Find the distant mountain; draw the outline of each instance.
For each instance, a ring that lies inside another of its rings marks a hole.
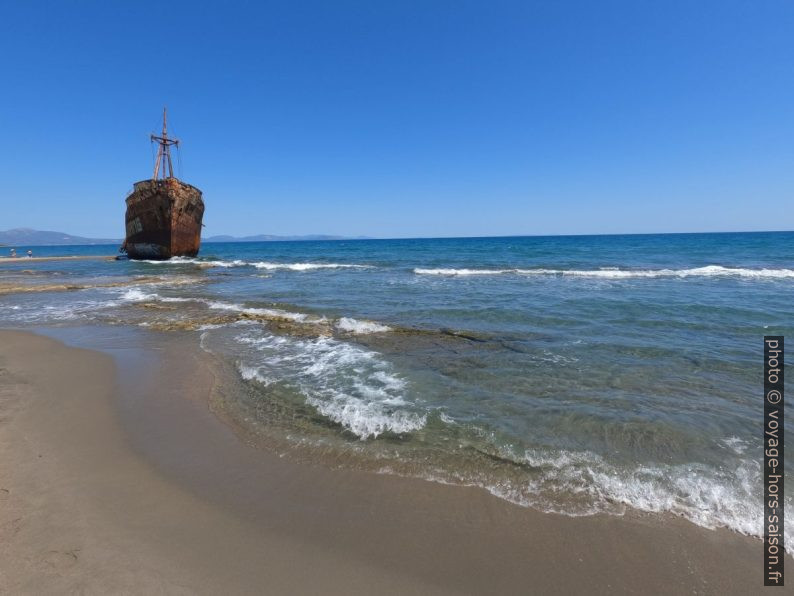
[[[23,246],[74,245],[121,244],[123,239],[90,238],[75,236],[61,232],[51,231],[42,231],[24,228],[0,231],[0,246],[14,247]],[[279,241],[314,241],[352,239],[348,237],[328,235],[282,236],[261,234],[252,236],[237,237],[229,235],[218,235],[205,238],[201,242],[211,243],[216,242],[256,242]],[[366,239],[367,237],[361,236],[354,239]]]
[[[61,232],[51,231],[42,231],[24,228],[21,228],[4,231],[0,231],[0,244],[12,247],[17,246],[73,245],[117,244],[121,243],[122,239],[110,239],[90,238],[75,236]]]
[[[274,235],[261,234],[259,235],[237,237],[229,235],[219,235],[213,236],[203,239],[203,242],[211,243],[216,242],[256,242],[279,241],[313,241],[332,240],[355,239],[367,239],[367,237],[361,236],[353,238],[341,236],[327,235],[282,236]]]

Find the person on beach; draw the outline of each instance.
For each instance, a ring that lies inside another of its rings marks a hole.
[[[33,255],[32,250],[28,250],[27,252],[27,256],[28,258],[32,258]]]
[[[11,250],[10,248],[10,257],[14,258],[18,255],[16,255],[16,251],[13,247]]]

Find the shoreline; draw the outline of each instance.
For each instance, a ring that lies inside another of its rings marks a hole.
[[[61,256],[54,256],[32,257],[22,256],[12,257],[4,256],[0,257],[0,264],[30,263],[52,261],[74,261],[97,260],[115,260],[117,256],[111,255],[63,255]]]
[[[576,518],[538,512],[505,502],[477,488],[436,484],[429,481],[290,462],[276,454],[249,447],[209,409],[212,377],[204,355],[194,351],[184,358],[185,343],[177,336],[163,337],[154,354],[126,349],[123,364],[107,354],[74,347],[28,332],[0,331],[0,397],[5,420],[0,425],[2,512],[3,544],[2,583],[22,592],[119,589],[119,580],[129,590],[210,593],[234,586],[234,591],[353,593],[391,592],[426,593],[561,593],[586,590],[591,593],[653,593],[688,590],[703,593],[746,593],[762,586],[760,558],[762,542],[724,530],[707,530],[670,515],[597,516]]]

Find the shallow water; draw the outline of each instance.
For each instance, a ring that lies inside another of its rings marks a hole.
[[[232,372],[225,391],[232,413],[266,444],[319,454],[333,463],[481,486],[513,502],[565,513],[622,512],[627,505],[645,511],[671,511],[707,527],[722,525],[757,536],[761,529],[761,336],[793,334],[794,322],[794,233],[730,234],[205,244],[199,259],[178,259],[163,263],[88,261],[0,264],[0,323],[4,326],[134,325],[159,333],[187,329]],[[111,254],[116,247],[69,247],[70,254]],[[58,247],[33,248],[37,256],[64,252]]]

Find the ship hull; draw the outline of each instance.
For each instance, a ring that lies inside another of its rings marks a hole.
[[[178,256],[195,257],[199,251],[204,206],[201,190],[174,178],[162,180],[147,180],[136,183],[132,192],[126,199],[127,208],[125,217],[126,237],[122,249],[132,259],[163,260]]]

